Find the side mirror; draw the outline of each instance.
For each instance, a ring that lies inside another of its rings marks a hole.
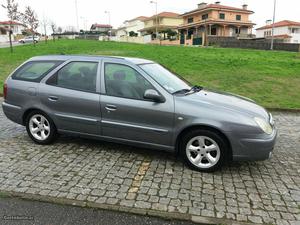
[[[165,102],[165,98],[161,95],[155,90],[151,89],[149,89],[145,91],[144,95],[144,99],[151,100],[158,103],[162,103]]]

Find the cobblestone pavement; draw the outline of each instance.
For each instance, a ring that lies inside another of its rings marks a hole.
[[[24,128],[9,121],[0,109],[0,190],[5,191],[81,201],[86,203],[103,204],[120,207],[131,207],[136,210],[145,210],[184,215],[200,216],[204,218],[219,218],[242,222],[262,223],[283,225],[288,224],[300,224],[300,115],[276,113],[274,117],[280,130],[278,142],[272,159],[264,162],[234,163],[226,166],[221,170],[211,174],[196,172],[189,169],[178,159],[165,153],[120,145],[69,137],[62,137],[52,146],[40,146],[33,143],[27,135]]]

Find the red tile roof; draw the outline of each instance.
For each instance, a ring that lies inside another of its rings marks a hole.
[[[96,24],[98,23],[94,24],[93,23],[92,27],[99,28],[112,28],[112,26],[107,24]]]
[[[281,34],[279,35],[274,35],[274,38],[282,39],[280,38],[287,39],[285,38],[289,38],[293,37],[287,34]]]
[[[194,10],[187,12],[181,15],[191,14],[190,13],[206,10],[211,9],[222,9],[226,10],[243,11],[249,13],[254,13],[253,11],[246,9],[234,7],[228,6],[217,4],[208,4],[204,6],[202,7],[204,8],[198,8]]]
[[[129,20],[127,20],[128,22],[136,20],[141,20],[142,21],[149,18],[149,17],[144,16],[140,16]]]
[[[140,16],[138,17],[137,17],[133,19],[132,20],[144,20],[150,18],[146,16]],[[130,21],[131,21],[131,20],[130,20]]]
[[[159,17],[162,17],[175,18],[179,17],[180,14],[172,12],[162,12],[157,15]],[[157,16],[155,15],[152,16],[144,20],[149,20],[154,18]]]
[[[274,27],[278,27],[293,26],[300,26],[300,22],[291,21],[287,20],[284,20],[276,23],[274,23]],[[266,25],[262,27],[256,29],[256,30],[260,30],[272,28],[273,24],[269,24],[271,25]]]
[[[162,12],[158,14],[158,16],[163,17],[177,17],[180,15],[178,13],[170,12]]]
[[[25,26],[23,24],[15,21],[0,21],[0,25],[8,25],[12,24],[13,25],[21,25]]]

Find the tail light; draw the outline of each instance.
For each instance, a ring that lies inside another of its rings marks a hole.
[[[5,100],[7,96],[7,85],[8,84],[4,83],[3,88],[3,94]]]

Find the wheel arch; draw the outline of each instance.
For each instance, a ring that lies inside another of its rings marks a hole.
[[[214,132],[221,136],[227,144],[228,145],[229,155],[228,159],[231,160],[232,160],[233,155],[231,142],[230,141],[228,137],[226,136],[224,132],[217,128],[209,125],[203,124],[197,124],[193,125],[186,127],[180,131],[176,138],[175,148],[176,150],[176,154],[180,153],[179,152],[179,148],[180,142],[183,136],[188,133],[194,130],[200,129],[207,130]]]
[[[34,111],[39,111],[45,114],[46,115],[53,121],[53,119],[48,115],[50,114],[48,114],[44,111],[36,107],[32,108],[29,108],[24,111],[22,118],[22,124],[25,125],[26,125],[26,119],[29,114]]]

